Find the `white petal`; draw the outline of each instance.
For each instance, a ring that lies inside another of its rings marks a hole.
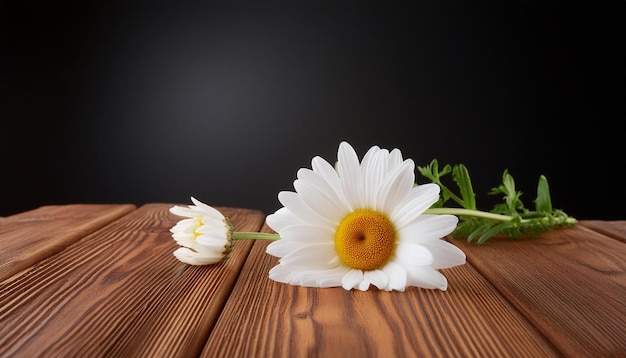
[[[186,217],[193,217],[200,216],[200,215],[196,210],[191,208],[178,206],[174,206],[169,209],[170,212],[176,215]]]
[[[280,239],[269,244],[267,248],[266,252],[274,256],[282,257],[295,250],[307,245],[323,243],[331,243],[334,245],[333,233],[329,230],[318,227],[305,227],[296,226],[292,227],[287,227],[280,232]]]
[[[433,261],[433,256],[431,252],[425,247],[417,244],[400,242],[397,246],[395,252],[395,261],[403,265],[409,265],[422,266],[431,265]]]
[[[225,236],[223,237],[214,237],[206,235],[201,235],[196,238],[196,241],[198,244],[208,248],[213,248],[217,249],[221,248],[223,249],[228,242]]]
[[[276,257],[283,257],[294,251],[295,251],[303,247],[303,243],[291,240],[286,240],[281,239],[271,242],[266,248],[266,253],[267,253]]]
[[[339,266],[326,269],[319,269],[297,270],[295,271],[289,267],[279,265],[272,268],[269,273],[269,278],[275,281],[279,282],[310,287],[334,287],[341,286],[341,279],[349,269]]]
[[[310,170],[302,168],[298,172],[298,180],[294,181],[294,187],[305,203],[321,216],[332,222],[337,223],[348,211],[348,209],[337,196],[333,188],[317,174]]]
[[[193,197],[191,197],[192,202],[195,204],[198,209],[206,215],[208,216],[212,216],[217,218],[224,219],[224,215],[221,212],[214,208],[204,203],[199,201]]]
[[[306,243],[311,243],[334,242],[334,230],[324,227],[305,225],[299,225],[297,226],[289,226],[280,231],[281,240],[291,240]]]
[[[431,267],[425,266],[415,266],[413,267],[407,267],[407,285],[412,286],[420,287],[428,289],[439,289],[443,291],[447,290],[447,279],[442,274]]]
[[[329,222],[328,220],[322,217],[308,206],[297,193],[287,191],[283,191],[278,194],[279,201],[295,215],[304,221],[314,225],[329,227],[333,227],[335,225]]]
[[[389,170],[391,171],[395,170],[395,168],[403,163],[403,158],[400,150],[396,148],[394,148],[390,153],[388,161]]]
[[[270,269],[269,274],[269,278],[275,281],[280,282],[291,284],[299,284],[299,281],[294,280],[294,271],[292,268],[279,264]]]
[[[381,290],[386,288],[390,280],[390,279],[387,273],[381,270],[370,270],[364,272],[364,279],[368,281],[375,286]]]
[[[227,231],[223,229],[221,230],[213,230],[207,229],[205,228],[204,230],[200,231],[200,229],[196,230],[196,234],[199,234],[198,239],[203,236],[204,240],[210,240],[226,242],[228,237],[226,232]]]
[[[421,215],[418,219],[400,229],[397,230],[401,241],[403,242],[422,243],[442,238],[454,231],[458,222],[458,218],[453,215]]]
[[[280,259],[280,263],[286,266],[291,266],[297,268],[327,268],[332,266],[333,260],[337,255],[334,249],[334,243],[323,243],[321,244],[301,245],[301,247],[291,252]]]
[[[184,232],[189,233],[193,233],[200,225],[200,224],[199,220],[195,219],[185,219],[181,220],[174,225],[170,230],[173,233],[180,233]]]
[[[363,281],[364,277],[363,273],[361,270],[355,269],[351,269],[350,271],[343,275],[342,280],[342,287],[347,290],[351,290],[357,286]]]
[[[391,213],[393,209],[403,202],[412,188],[415,181],[414,168],[414,164],[412,160],[408,160],[395,168],[387,177],[384,183],[378,191],[376,201],[377,205],[376,210],[387,213]]]
[[[192,265],[204,265],[217,263],[222,260],[222,256],[213,256],[203,255],[184,247],[176,249],[173,254],[176,258],[182,262]]]
[[[366,161],[365,157],[361,165],[363,184],[363,193],[361,194],[365,199],[365,206],[379,209],[376,202],[377,194],[387,175],[387,162],[388,150],[378,150],[372,155],[370,160]]]
[[[172,235],[172,236],[178,245],[188,247],[190,247],[195,244],[195,235],[191,234],[183,233],[176,233]]]
[[[226,228],[226,222],[224,218],[215,217],[211,216],[202,216],[201,219],[202,224],[205,225],[217,228],[221,228],[222,230]]]
[[[339,147],[338,156],[338,171],[341,179],[342,189],[348,203],[352,209],[361,208],[364,204],[360,197],[361,179],[361,171],[357,155],[353,148],[346,142],[342,142]]]
[[[222,237],[226,237],[228,231],[225,225],[225,223],[221,222],[215,223],[215,222],[208,225],[205,224],[198,227],[194,232],[200,234],[205,234],[209,236]]]
[[[316,173],[328,183],[333,189],[338,198],[345,204],[347,204],[343,191],[341,187],[341,182],[338,174],[335,168],[329,163],[320,157],[318,156],[312,159],[312,170]],[[348,208],[352,210],[354,208]]]
[[[396,228],[399,229],[410,223],[416,219],[427,209],[439,199],[440,187],[436,184],[429,183],[413,187],[407,196],[407,198],[403,204],[399,205],[391,214],[391,220],[396,224]]]
[[[365,153],[361,162],[361,168],[371,165],[369,164],[373,159],[381,150],[380,146],[375,145],[371,147],[370,147],[366,153]]]
[[[337,287],[342,285],[342,277],[351,269],[342,265],[337,265],[339,266],[320,272],[323,274],[316,278],[317,287]]]
[[[282,207],[275,212],[276,213],[271,214],[266,217],[266,221],[267,225],[275,231],[279,232],[285,227],[293,225],[302,224],[306,224],[306,222],[299,218],[288,209],[284,207]]]
[[[369,280],[364,277],[364,279],[355,287],[356,289],[361,291],[365,291],[369,289],[370,284]]]
[[[219,257],[223,257],[226,249],[225,245],[219,245],[221,246],[213,245],[204,245],[194,242],[189,248],[201,254],[206,256]]]
[[[392,261],[386,264],[382,269],[389,277],[389,281],[385,290],[391,290],[404,291],[406,286],[407,278],[407,270],[403,266]]]
[[[308,270],[295,273],[289,276],[289,279],[297,279],[301,285],[311,287],[333,287],[340,286],[342,277],[349,269],[344,266],[339,266],[321,270]]]
[[[443,240],[435,240],[421,244],[430,250],[433,255],[433,261],[432,265],[434,269],[443,269],[465,264],[466,260],[466,256],[464,252],[453,244]]]

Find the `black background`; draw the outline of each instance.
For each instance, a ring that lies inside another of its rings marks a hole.
[[[580,219],[625,219],[624,140],[624,2],[502,2],[453,3],[429,1],[408,6],[403,3],[268,2],[254,5],[232,2],[140,2],[0,1],[0,149],[3,157],[0,178],[0,217],[49,204],[84,203],[190,203],[190,195],[214,206],[249,207],[269,213],[279,208],[278,191],[291,189],[298,167],[310,167],[310,159],[317,154],[334,163],[339,142],[347,139],[362,156],[371,145],[397,149],[423,167],[436,157],[440,163],[464,163],[471,173],[479,207],[488,210],[499,199],[485,194],[500,181],[505,168],[513,175],[527,207],[532,208],[539,176],[544,173],[550,182],[553,205]],[[418,184],[427,181],[418,175]]]

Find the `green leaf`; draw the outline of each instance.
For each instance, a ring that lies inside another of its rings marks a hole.
[[[417,167],[421,174],[441,187],[441,197],[430,208],[437,208],[439,213],[445,213],[446,202],[450,199],[462,207],[449,208],[451,213],[459,216],[459,221],[457,228],[452,234],[453,238],[467,237],[468,243],[478,238],[478,244],[482,244],[497,234],[501,233],[513,238],[524,236],[533,236],[538,233],[558,227],[574,225],[578,221],[570,217],[561,210],[553,210],[547,180],[544,176],[540,177],[537,189],[537,197],[535,201],[536,211],[531,211],[525,208],[521,200],[522,192],[516,190],[514,179],[508,170],[504,170],[501,184],[491,189],[488,195],[502,195],[503,202],[495,204],[491,211],[482,211],[478,209],[468,169],[463,164],[457,164],[453,167],[447,164],[439,171],[439,162],[435,159],[425,167]],[[452,179],[458,188],[458,195],[450,189],[442,182],[442,178],[452,171]],[[467,213],[459,215],[459,211],[467,210]]]
[[[545,176],[541,175],[539,179],[537,191],[537,197],[535,203],[536,211],[544,213],[551,213],[553,210],[551,202],[549,187],[547,179]]]
[[[463,207],[467,209],[475,210],[476,208],[475,194],[472,186],[471,181],[468,170],[463,164],[459,164],[454,166],[452,175],[454,180],[457,184],[460,190],[462,200],[464,204]]]
[[[483,233],[488,231],[491,228],[492,224],[488,223],[484,223],[473,231],[468,237],[467,240],[467,242],[471,242],[472,240],[478,236],[483,234]]]
[[[505,229],[510,226],[510,222],[503,222],[495,226],[481,235],[477,242],[478,244],[482,244],[496,234],[503,231]]]

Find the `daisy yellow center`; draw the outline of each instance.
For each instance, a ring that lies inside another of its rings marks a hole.
[[[364,270],[373,270],[382,267],[390,258],[394,251],[396,240],[396,231],[391,221],[384,215],[376,211],[369,209],[359,209],[345,216],[339,224],[335,233],[335,249],[343,263],[352,268]]]

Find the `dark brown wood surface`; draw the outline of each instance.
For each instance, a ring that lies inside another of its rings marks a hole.
[[[0,357],[576,357],[626,357],[626,221],[583,221],[571,228],[554,230],[532,239],[493,239],[482,245],[469,244],[462,240],[448,238],[468,255],[468,264],[441,271],[449,280],[447,292],[409,287],[405,292],[347,291],[341,288],[308,288],[277,283],[268,279],[268,272],[278,259],[265,253],[266,241],[237,240],[232,256],[225,262],[210,266],[190,266],[179,262],[171,253],[178,247],[168,231],[180,218],[167,211],[173,204],[157,203],[142,206],[78,204],[46,207],[0,219]],[[238,231],[268,231],[263,213],[250,209],[218,208],[233,221]]]

